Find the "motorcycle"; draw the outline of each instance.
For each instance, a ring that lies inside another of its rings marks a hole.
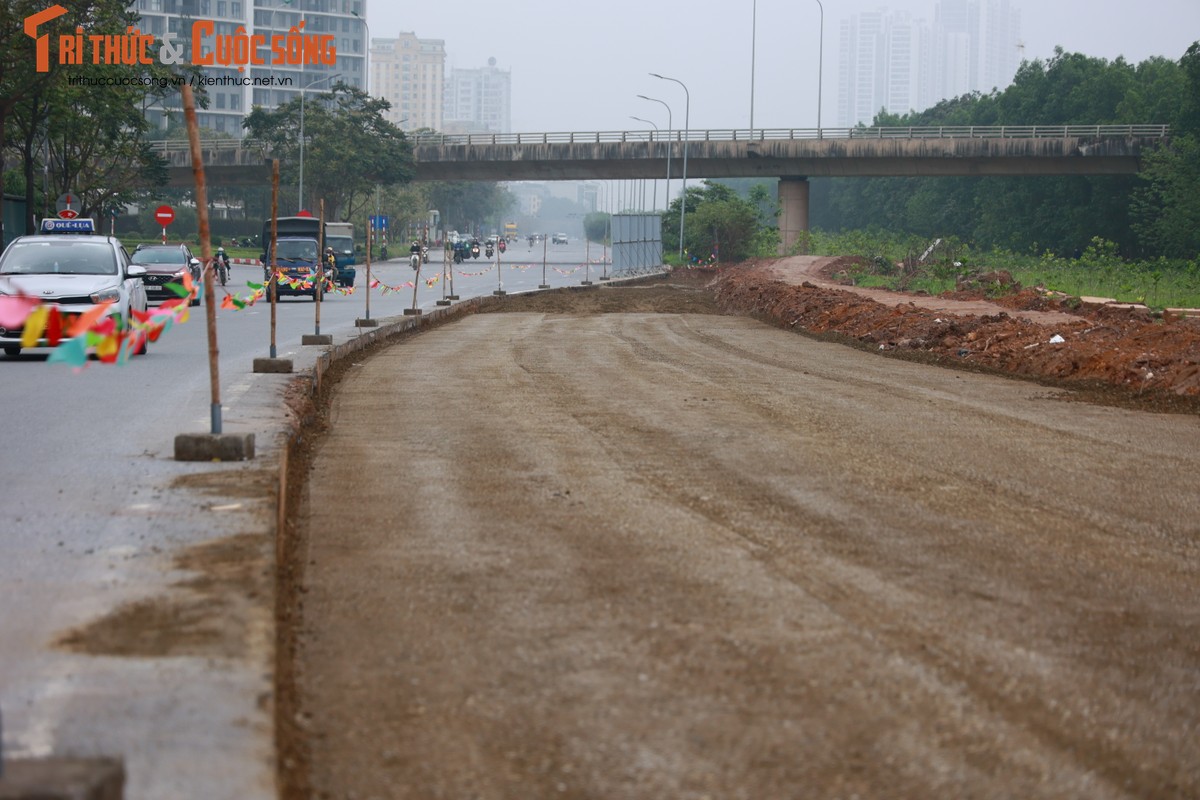
[[[486,258],[491,259],[494,254],[493,246],[491,244],[487,244],[485,254]]]
[[[388,260],[388,255],[387,246],[383,245],[381,248],[380,253],[381,260],[384,261]]]
[[[506,251],[507,247],[505,239],[501,239],[497,245],[499,251],[502,255]]]
[[[421,251],[421,255],[422,263],[429,263],[429,250],[428,246],[422,246]]]
[[[419,269],[422,263],[421,254],[418,252],[414,252],[410,254],[410,266],[414,271]]]
[[[473,258],[478,259],[480,255],[480,248],[478,243],[473,243],[470,249],[472,259]]]
[[[462,264],[464,257],[463,250],[459,248],[455,248],[453,251],[453,262],[456,264]]]
[[[216,259],[218,278],[221,286],[225,286],[227,284],[229,268],[229,264],[228,257],[223,254]]]

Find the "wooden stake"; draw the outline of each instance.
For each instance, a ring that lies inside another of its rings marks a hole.
[[[212,262],[212,252],[207,204],[206,182],[199,140],[199,130],[192,87],[185,84],[181,89],[190,148],[195,189],[195,196],[203,270],[202,275],[209,357],[211,408],[211,434],[222,434],[219,369],[219,353],[217,335],[216,314]]]

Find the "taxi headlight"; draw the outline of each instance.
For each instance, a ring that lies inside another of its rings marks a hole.
[[[118,287],[111,287],[94,292],[90,295],[90,299],[95,303],[112,302],[114,303],[120,301],[120,292]]]

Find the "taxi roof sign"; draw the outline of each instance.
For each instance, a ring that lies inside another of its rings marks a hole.
[[[46,217],[42,220],[40,229],[42,234],[77,233],[94,234],[96,230],[94,219],[88,218],[60,219]]]

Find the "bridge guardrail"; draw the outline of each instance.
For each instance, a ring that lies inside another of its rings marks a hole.
[[[1017,138],[1022,139],[1058,138],[1124,138],[1131,137],[1164,138],[1169,137],[1169,126],[1157,124],[1120,125],[957,126],[842,128],[670,130],[583,132],[435,134],[417,134],[409,137],[415,146],[539,145],[544,144],[575,144],[639,142],[763,141],[837,139]],[[265,153],[269,148],[258,140],[213,139],[200,141],[201,149],[254,149]],[[152,147],[159,152],[172,153],[189,150],[188,141],[171,140],[153,143]]]

